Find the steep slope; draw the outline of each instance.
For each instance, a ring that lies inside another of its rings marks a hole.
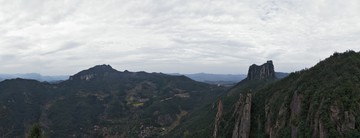
[[[248,75],[247,78],[240,82],[234,87],[228,91],[226,95],[221,98],[224,103],[224,110],[223,112],[224,116],[218,124],[214,126],[220,128],[217,130],[218,135],[213,137],[249,137],[250,133],[251,125],[251,117],[253,116],[252,111],[253,110],[252,105],[253,93],[265,86],[277,80],[275,73],[274,66],[272,61],[268,61],[260,66],[254,64],[249,67]],[[212,132],[215,133],[215,130]]]
[[[211,105],[204,108],[184,119],[184,123],[174,130],[171,136],[180,137],[231,137],[236,138],[259,137],[267,137],[271,138],[284,137],[290,137],[294,138],[301,137],[318,137],[322,138],[329,137],[347,137],[349,138],[360,137],[360,53],[352,51],[348,51],[344,53],[336,53],[330,57],[320,62],[312,68],[292,73],[286,78],[276,81],[271,70],[272,66],[264,64],[263,66],[252,65],[249,70],[248,78],[239,83]],[[192,127],[196,124],[199,128]]]
[[[44,99],[50,99],[52,93],[48,93],[54,88],[50,84],[42,83],[33,80],[17,79],[12,80],[6,80],[0,83],[0,137],[13,137],[17,136],[22,135],[31,127],[32,123],[37,122],[40,117],[40,113],[43,107],[42,105],[47,101]]]
[[[271,60],[261,65],[251,65],[249,68],[248,77],[244,79],[218,98],[218,100],[191,114],[188,117],[184,118],[183,123],[168,135],[168,137],[230,137],[233,135],[243,136],[244,135],[249,135],[250,127],[250,114],[252,102],[252,96],[250,92],[255,91],[271,82],[276,81],[274,66]],[[247,134],[243,133],[246,132]]]
[[[253,137],[263,136],[276,137],[360,137],[360,112],[357,110],[360,109],[360,54],[353,51],[348,51],[344,53],[336,53],[327,59],[322,61],[312,68],[293,73],[288,77],[255,93],[253,101],[255,108],[252,112],[255,116],[251,119],[253,123],[251,133]]]
[[[177,126],[182,118],[189,113],[213,100],[226,89],[224,88],[194,81],[184,76],[172,76],[159,73],[133,72],[126,71],[122,72],[118,71],[107,65],[99,65],[92,68],[80,72],[72,76],[67,80],[58,84],[49,84],[36,81],[18,79],[0,82],[0,116],[1,114],[0,122],[1,133],[10,137],[23,137],[27,129],[34,123],[38,122],[44,130],[45,136],[52,137],[152,137],[164,135]],[[17,131],[8,130],[7,127],[12,122],[18,122],[12,129]]]

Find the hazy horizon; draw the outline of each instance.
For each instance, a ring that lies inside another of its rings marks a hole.
[[[188,73],[174,72],[163,72],[155,71],[137,70],[132,70],[124,69],[120,70],[116,68],[109,64],[97,64],[100,65],[109,65],[116,70],[122,72],[126,71],[135,72],[144,72],[142,71],[149,73],[156,73],[173,74],[185,75],[202,74],[219,75],[247,75],[248,68],[246,68],[246,72],[242,73],[220,73],[202,72],[192,72]],[[75,72],[71,74],[53,74],[55,75],[49,74],[44,74],[37,72],[18,72],[12,73],[0,72],[0,75],[21,75],[32,74],[36,74],[44,76],[68,76],[75,75],[75,74],[84,70],[86,70],[93,67],[98,65],[94,65],[94,66],[86,67]],[[284,73],[291,73],[300,70],[297,70],[289,72],[279,71],[275,70],[275,72]],[[263,65],[261,64],[255,64],[258,65]],[[251,66],[250,64],[249,66]]]
[[[181,75],[187,74],[185,75],[201,74],[218,75],[245,75],[248,73],[240,74],[242,73],[236,74],[231,74],[223,73],[225,74],[217,73],[200,72],[189,73],[185,73],[171,72],[154,72],[142,70],[132,71],[134,70],[119,70],[113,67],[116,70],[122,72],[126,71],[133,72],[139,72],[156,73],[160,73],[176,75],[178,74]],[[69,76],[74,75],[79,72],[90,68],[92,67],[89,67],[78,71],[72,74],[63,74],[51,75],[43,74],[36,72],[32,72],[16,73],[12,73],[0,72],[0,75],[34,75],[51,76]],[[281,72],[284,73],[292,73],[290,72]],[[106,65],[108,65],[107,63]],[[93,67],[95,66],[91,66]],[[277,72],[279,72],[278,70]]]
[[[214,74],[246,74],[249,66],[253,64],[262,64],[269,60],[273,60],[276,72],[292,72],[311,67],[336,52],[342,52],[351,49],[356,51],[360,50],[360,11],[360,1],[354,0],[343,1],[337,0],[322,1],[316,0],[262,0],[256,1],[246,0],[242,1],[230,0],[219,1],[205,0],[173,0],[159,1],[149,0],[145,1],[139,0],[128,1],[118,0],[112,1],[78,0],[50,1],[40,0],[29,1],[23,0],[15,0],[11,1],[0,1],[0,63],[0,74],[31,73],[39,73],[43,75],[70,75],[99,64],[110,64],[113,68],[120,70],[189,74],[204,72]]]

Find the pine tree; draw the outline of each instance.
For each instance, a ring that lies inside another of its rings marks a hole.
[[[42,131],[41,133],[41,128],[39,124],[34,124],[31,128],[29,132],[28,138],[41,138],[42,136],[41,135]]]

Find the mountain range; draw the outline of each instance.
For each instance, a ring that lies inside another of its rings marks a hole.
[[[244,74],[215,74],[203,73],[187,74],[171,73],[168,75],[172,75],[179,76],[183,75],[192,79],[199,82],[204,82],[210,84],[222,85],[227,86],[231,86],[244,79],[247,76]],[[38,80],[36,81],[44,82],[57,83],[68,79],[69,75],[49,76],[44,76],[38,73],[26,73],[24,74],[0,74],[0,81],[2,81],[6,79],[14,79],[18,78],[27,79]],[[283,78],[287,76],[288,74],[289,73],[277,72],[276,71],[276,76],[279,78]]]
[[[247,77],[247,75],[243,74],[217,74],[201,73],[197,73],[195,74],[183,74],[183,75],[188,77],[196,81],[203,82],[211,84],[228,86],[232,86],[241,81]],[[285,77],[290,73],[279,72],[275,72],[275,76],[280,79]],[[172,75],[182,75],[182,74],[172,73],[174,74],[169,74]]]
[[[68,76],[64,75],[60,76],[44,76],[40,74],[36,73],[27,73],[23,74],[0,74],[0,81],[2,81],[6,79],[13,79],[18,78],[29,79],[41,81],[54,82],[60,81],[68,79]]]
[[[98,65],[70,76],[68,80],[53,84],[25,79],[13,79],[0,82],[0,137],[24,137],[33,124],[39,124],[42,128],[44,136],[49,137],[149,137],[160,136],[170,131],[178,125],[183,117],[213,100],[226,89],[225,88],[194,81],[184,76],[173,76],[160,73],[132,72],[127,71],[121,72],[114,69],[109,65]]]
[[[336,53],[312,67],[291,73],[284,78],[278,77],[272,60],[260,65],[251,65],[245,78],[231,87],[226,87],[195,81],[183,75],[172,75],[157,73],[118,71],[109,65],[98,65],[82,71],[71,76],[66,80],[56,83],[41,82],[36,80],[22,79],[11,79],[0,82],[0,137],[23,137],[28,136],[33,124],[39,124],[43,137],[142,137],[186,137],[199,138],[206,137],[223,138],[230,137],[234,138],[265,137],[273,138],[282,137],[318,137],[322,138],[331,137],[360,137],[360,66],[360,52],[348,51],[342,53]]]

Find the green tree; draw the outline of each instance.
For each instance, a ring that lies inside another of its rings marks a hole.
[[[41,132],[42,134],[41,128],[39,124],[34,124],[31,128],[28,135],[28,138],[42,138]]]

